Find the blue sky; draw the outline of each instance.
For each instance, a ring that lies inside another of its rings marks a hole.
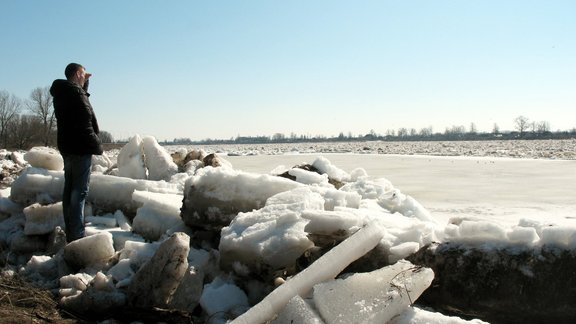
[[[217,138],[224,139],[240,136],[272,135],[276,133],[335,136],[341,132],[357,135],[374,131],[384,135],[388,129],[432,127],[435,132],[443,132],[446,127],[475,124],[479,131],[491,131],[495,123],[503,130],[514,130],[514,118],[522,115],[533,121],[548,121],[552,130],[576,128],[576,1],[489,0],[367,1],[262,1],[81,1],[3,0],[0,5],[1,18],[0,89],[27,99],[32,89],[47,86],[56,78],[63,78],[64,67],[70,62],[82,63],[92,74],[91,99],[102,129],[108,131],[118,140],[135,134],[156,136],[158,140],[186,137],[193,139]]]

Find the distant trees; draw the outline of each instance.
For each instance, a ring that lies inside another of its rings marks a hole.
[[[42,134],[38,132],[42,127],[42,123],[38,117],[30,114],[26,114],[24,115],[18,115],[9,126],[8,131],[8,147],[22,149],[28,149],[39,144],[39,140]]]
[[[41,140],[44,146],[54,145],[56,141],[55,124],[55,118],[53,106],[52,97],[49,91],[49,87],[38,87],[33,89],[30,95],[30,101],[27,103],[29,110],[34,116],[38,117],[42,124],[41,127]]]
[[[7,147],[9,142],[9,129],[17,116],[18,116],[21,110],[22,103],[20,99],[11,94],[6,91],[2,90],[0,93],[0,143],[3,147]]]
[[[106,144],[115,142],[113,137],[112,134],[106,131],[100,131],[99,135],[98,136],[100,139],[102,143],[106,143]]]
[[[525,133],[528,129],[529,125],[529,119],[526,117],[522,116],[518,116],[518,117],[514,119],[515,128],[517,129],[520,134],[520,137],[523,137]]]
[[[53,100],[48,87],[37,87],[31,91],[29,99],[25,101],[10,93],[4,90],[0,90],[0,148],[21,149],[28,149],[34,146],[56,146],[56,120],[53,107]],[[102,130],[99,135],[103,143],[108,143],[113,142],[112,134]]]
[[[500,134],[500,129],[498,125],[499,124],[494,123],[493,127],[492,132],[493,135],[497,135]]]
[[[189,138],[175,138],[172,142],[164,140],[163,144],[179,144],[183,145],[198,144],[241,144],[278,143],[312,142],[333,141],[370,141],[374,140],[389,141],[438,141],[508,139],[515,139],[520,138],[527,139],[576,138],[576,128],[566,131],[551,132],[551,126],[547,121],[531,122],[526,116],[518,116],[514,121],[514,127],[517,132],[501,131],[499,126],[495,122],[490,133],[479,132],[474,122],[470,123],[469,129],[460,125],[454,125],[446,128],[444,132],[434,132],[432,126],[419,129],[402,127],[395,129],[387,129],[384,136],[380,134],[374,129],[370,129],[368,133],[355,136],[350,132],[340,132],[336,137],[327,137],[323,135],[301,135],[291,132],[288,136],[278,132],[270,136],[239,136],[225,140],[208,138],[200,141],[193,141]],[[56,121],[54,113],[52,98],[47,87],[37,87],[31,91],[29,99],[24,101],[4,90],[0,90],[0,148],[27,149],[35,145],[56,146]],[[101,131],[99,137],[103,143],[113,143],[114,139],[108,131]]]

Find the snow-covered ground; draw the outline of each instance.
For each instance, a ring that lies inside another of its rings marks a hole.
[[[361,166],[373,178],[386,178],[397,188],[417,199],[437,218],[445,221],[454,216],[471,216],[480,217],[508,224],[517,224],[519,219],[526,217],[554,221],[576,218],[576,160],[571,160],[494,157],[399,155],[389,155],[338,153],[323,154],[307,153],[308,154],[230,156],[226,157],[237,169],[253,172],[268,173],[280,165],[291,167],[298,164],[311,163],[317,156],[323,156],[342,169],[348,171]]]

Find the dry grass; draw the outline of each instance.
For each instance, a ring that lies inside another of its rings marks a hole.
[[[78,323],[78,321],[73,319],[66,319],[59,313],[57,303],[49,292],[35,287],[17,277],[8,277],[0,276],[0,322],[3,323],[66,323]]]

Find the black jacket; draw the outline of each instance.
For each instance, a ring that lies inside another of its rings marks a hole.
[[[49,91],[53,97],[54,110],[57,121],[57,142],[59,151],[63,154],[75,154],[79,155],[88,154],[92,154],[101,155],[103,152],[101,142],[98,136],[99,130],[97,120],[90,103],[88,99],[89,94],[85,90],[75,83],[67,80],[59,79],[54,81]]]

